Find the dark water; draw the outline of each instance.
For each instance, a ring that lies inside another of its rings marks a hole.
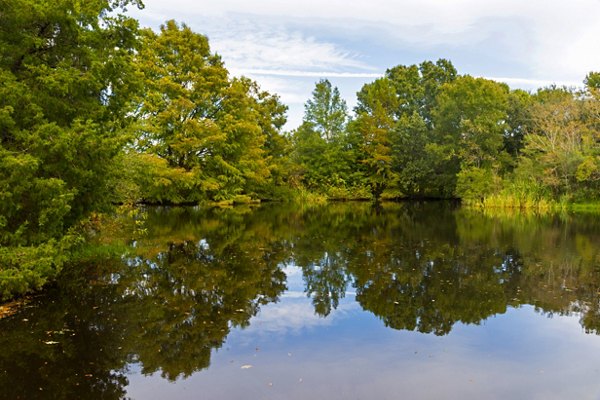
[[[336,204],[293,211],[280,205],[225,210],[149,209],[129,248],[121,256],[98,255],[84,264],[70,268],[57,286],[13,316],[0,320],[0,398],[13,399],[166,399],[471,399],[494,398],[527,399],[600,399],[600,218],[595,216],[539,217],[528,215],[486,215],[445,204],[393,204],[378,208],[362,204]]]

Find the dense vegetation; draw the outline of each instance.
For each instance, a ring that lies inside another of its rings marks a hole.
[[[230,76],[220,57],[211,51],[206,37],[175,21],[166,22],[158,32],[140,28],[137,21],[123,14],[127,7],[143,7],[139,0],[40,1],[26,0],[0,0],[0,261],[0,299],[4,299],[40,287],[56,275],[84,231],[93,232],[96,213],[106,211],[115,203],[196,203],[208,201],[248,201],[254,199],[285,199],[309,193],[331,198],[431,197],[460,198],[475,204],[521,206],[536,206],[557,202],[597,200],[600,183],[600,73],[589,73],[584,91],[552,87],[529,93],[489,80],[459,74],[447,60],[390,68],[383,77],[361,88],[353,117],[337,90],[327,79],[318,82],[308,103],[302,125],[290,133],[283,133],[286,108],[275,95],[262,91],[255,81]]]
[[[304,122],[293,134],[293,163],[297,168],[298,179],[307,188],[335,197],[335,193],[363,196],[367,188],[368,197],[377,199],[383,196],[417,198],[459,198],[474,204],[497,204],[521,207],[542,206],[554,202],[565,202],[598,200],[600,185],[600,74],[591,72],[585,80],[586,88],[581,90],[553,87],[541,89],[534,93],[510,89],[506,84],[459,74],[447,59],[408,66],[397,66],[386,71],[385,76],[363,86],[359,93],[354,117],[350,119],[345,103],[326,80],[317,83],[312,100],[307,102]]]

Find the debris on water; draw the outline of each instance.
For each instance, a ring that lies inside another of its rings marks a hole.
[[[55,341],[44,341],[43,343],[47,345],[52,345],[59,344],[59,342]]]
[[[241,368],[242,369],[249,369],[253,367],[253,366],[249,364],[244,364],[246,365],[242,365]]]
[[[25,298],[6,303],[0,305],[0,319],[11,316],[16,314],[23,308],[29,304],[31,300],[29,297],[25,297]],[[30,321],[26,318],[23,318],[21,321],[26,322]]]

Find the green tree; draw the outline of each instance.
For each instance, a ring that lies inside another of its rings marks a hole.
[[[294,148],[293,157],[296,167],[296,173],[301,179],[303,184],[309,188],[325,191],[329,188],[341,188],[351,186],[357,183],[352,173],[356,169],[355,162],[355,152],[346,128],[348,117],[346,102],[341,98],[337,87],[333,87],[328,80],[324,79],[316,83],[312,96],[305,104],[305,113],[301,126],[293,132],[293,138]]]
[[[384,78],[364,86],[358,95],[358,104],[356,109],[358,125],[353,126],[361,132],[366,153],[363,162],[368,165],[366,173],[372,187],[378,187],[375,191],[381,191],[390,186],[396,186],[405,195],[411,197],[433,195],[439,192],[432,178],[436,176],[436,160],[431,158],[427,148],[428,144],[432,142],[433,126],[432,112],[441,86],[456,79],[456,70],[449,61],[441,59],[434,63],[427,61],[420,64],[407,66],[401,65],[388,69]],[[380,184],[373,183],[373,177],[379,177]]]
[[[57,272],[64,260],[69,241],[63,238],[67,231],[91,212],[107,208],[112,200],[115,171],[112,162],[125,141],[124,129],[128,123],[129,103],[134,84],[130,61],[137,44],[137,21],[117,13],[128,5],[141,6],[137,0],[127,1],[90,0],[84,3],[62,0],[57,2],[22,0],[3,1],[0,6],[0,158],[0,297],[4,298],[39,287]]]
[[[348,118],[348,110],[345,100],[341,98],[338,88],[332,86],[329,80],[325,79],[321,79],[316,85],[312,93],[312,98],[305,103],[305,111],[303,123],[310,125],[312,129],[319,133],[322,138],[329,143],[343,134]]]
[[[584,83],[589,90],[600,90],[600,72],[589,72],[584,81]]]
[[[526,133],[531,127],[532,122],[531,107],[534,101],[534,97],[530,93],[523,90],[518,89],[510,92],[508,98],[507,122],[504,134],[504,143],[503,150],[512,157],[512,163],[509,167],[513,168],[524,145],[524,137]]]
[[[437,104],[433,113],[436,135],[434,145],[430,148],[444,161],[446,180],[443,192],[454,193],[454,176],[458,177],[460,190],[456,193],[459,197],[470,196],[482,197],[488,194],[491,187],[487,184],[489,176],[493,176],[507,161],[508,155],[502,151],[504,143],[504,135],[507,129],[507,117],[509,89],[507,85],[481,78],[474,78],[470,76],[463,76],[450,83],[443,86],[437,98]],[[471,190],[476,186],[477,190]]]
[[[359,161],[362,165],[365,176],[365,182],[370,188],[373,197],[377,202],[385,189],[398,177],[392,167],[391,133],[395,126],[394,112],[399,106],[399,100],[396,95],[393,83],[389,78],[385,77],[364,86],[357,94],[358,103],[355,109],[356,117],[349,128],[360,137],[360,154]]]
[[[171,178],[164,182],[164,189],[173,188],[173,195],[147,200],[188,201],[229,199],[239,194],[247,194],[268,182],[272,165],[269,164],[269,157],[279,155],[282,146],[277,136],[285,120],[285,107],[280,104],[277,97],[261,91],[256,83],[244,78],[231,79],[219,56],[211,53],[207,38],[194,32],[184,24],[180,26],[174,21],[167,21],[158,34],[149,30],[145,31],[143,46],[136,58],[138,70],[144,85],[138,111],[139,124],[135,149],[166,161]],[[265,149],[268,143],[271,154]]]
[[[528,176],[542,183],[554,197],[567,196],[585,198],[595,198],[600,177],[600,148],[598,144],[600,139],[600,127],[597,120],[600,115],[600,102],[593,97],[586,97],[579,93],[571,93],[562,89],[547,89],[537,94],[537,103],[532,106],[532,118],[533,124],[525,139],[525,145],[522,158],[517,171],[518,176]]]

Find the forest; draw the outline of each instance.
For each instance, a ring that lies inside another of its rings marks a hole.
[[[220,56],[211,51],[207,37],[180,22],[166,21],[157,32],[143,27],[126,13],[127,8],[144,6],[139,0],[42,0],[0,0],[0,300],[38,289],[53,279],[98,223],[100,216],[120,204],[202,204],[273,201],[456,199],[474,207],[555,208],[600,201],[600,72],[589,72],[580,88],[548,87],[532,92],[510,89],[507,84],[459,73],[449,60],[425,61],[419,64],[391,66],[382,77],[364,85],[357,95],[357,106],[351,111],[337,89],[325,78],[316,83],[300,126],[285,132],[286,107],[275,93],[264,92],[256,81],[231,75]]]

